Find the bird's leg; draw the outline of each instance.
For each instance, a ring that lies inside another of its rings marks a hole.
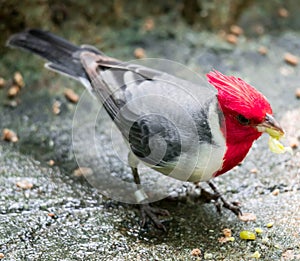
[[[165,216],[169,216],[169,212],[166,210],[150,206],[150,204],[146,203],[142,203],[148,198],[141,185],[141,183],[138,171],[138,159],[131,153],[133,152],[129,152],[128,157],[128,161],[130,165],[132,172],[135,184],[137,185],[137,189],[135,193],[135,197],[139,205],[141,216],[141,227],[144,227],[146,223],[147,218],[151,218],[149,219],[160,229],[164,229],[162,230],[167,231],[165,227],[160,220],[159,221],[158,215]]]
[[[242,214],[240,207],[236,202],[228,202],[219,191],[215,185],[212,181],[207,181],[207,183],[210,187],[213,190],[214,194],[212,194],[213,198],[216,202],[216,205],[218,212],[221,212],[221,207],[219,201],[220,199],[222,202],[224,207],[230,210],[235,214],[237,215],[237,216]]]

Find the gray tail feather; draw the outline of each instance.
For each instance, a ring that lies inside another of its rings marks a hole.
[[[87,50],[92,51],[88,48],[82,48],[75,45],[69,42],[64,39],[53,34],[42,30],[36,29],[30,29],[25,31],[11,36],[7,41],[7,45],[24,49],[31,52],[36,54],[46,59],[51,63],[46,64],[49,68],[72,77],[78,80],[81,78],[88,78],[81,64],[79,59],[79,55],[80,51]],[[91,50],[98,53],[96,49]]]

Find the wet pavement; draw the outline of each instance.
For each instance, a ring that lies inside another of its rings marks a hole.
[[[19,95],[20,103],[16,108],[7,107],[6,89],[0,91],[0,129],[7,128],[14,130],[18,135],[20,141],[14,144],[0,140],[0,251],[4,256],[4,260],[198,260],[190,254],[195,247],[201,250],[200,257],[206,260],[252,260],[251,255],[257,251],[261,254],[260,260],[300,260],[300,153],[299,148],[294,150],[294,155],[277,155],[270,152],[267,143],[268,137],[264,136],[256,142],[243,164],[215,180],[221,191],[226,192],[226,197],[232,200],[241,202],[243,211],[254,213],[257,217],[255,221],[244,223],[225,209],[221,216],[217,213],[214,205],[190,200],[163,200],[155,204],[169,210],[171,217],[166,218],[165,224],[168,230],[165,234],[150,224],[143,229],[139,228],[139,215],[135,206],[116,202],[103,196],[82,177],[74,176],[73,171],[77,166],[72,147],[72,122],[76,107],[65,99],[63,95],[64,88],[74,88],[77,93],[83,92],[79,84],[37,67],[42,65],[41,60],[19,51],[10,51],[21,62],[5,69],[8,75],[0,75],[5,78],[11,78],[14,71],[19,70],[24,74],[26,85]],[[242,78],[263,92],[272,105],[275,114],[287,132],[285,143],[289,144],[291,138],[300,138],[300,100],[295,98],[295,91],[300,85],[299,66],[292,66],[284,62],[283,56],[287,51],[300,56],[300,34],[288,32],[275,36],[266,36],[256,39],[240,38],[238,45],[231,45],[214,34],[186,32],[178,39],[160,41],[158,45],[153,45],[153,39],[144,39],[143,45],[147,52],[147,57],[162,57],[183,63],[201,74],[206,73],[213,68]],[[246,241],[239,238],[240,230],[253,230],[260,227],[264,232],[253,241]],[[230,228],[235,241],[223,243],[218,242],[224,228]],[[181,197],[190,189],[191,185],[184,183],[175,189]],[[52,105],[55,100],[61,101],[61,113],[57,115],[52,114]],[[126,49],[118,51],[123,59],[133,59]],[[259,46],[265,46],[269,49],[266,55],[261,55],[258,51]],[[109,139],[108,134],[103,131],[100,136],[104,143]],[[110,160],[116,169],[123,169],[118,161]],[[20,188],[25,181],[33,186],[27,189]],[[50,166],[46,163],[53,159],[56,165]],[[271,222],[275,223],[270,229],[265,226]]]

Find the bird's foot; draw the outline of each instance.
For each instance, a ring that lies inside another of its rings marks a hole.
[[[163,225],[162,221],[159,220],[158,216],[170,216],[169,212],[167,210],[154,207],[152,207],[148,204],[142,204],[140,205],[141,221],[141,227],[144,227],[146,224],[147,219],[149,219],[154,223],[156,227],[165,231],[167,231],[165,226]]]
[[[201,193],[201,197],[203,197],[205,198],[207,202],[214,201],[215,203],[216,208],[219,213],[221,213],[222,207],[226,208],[233,212],[236,216],[242,215],[241,207],[239,202],[230,202],[224,198],[224,197],[219,191],[215,185],[210,181],[209,181],[206,183],[210,186],[214,193],[209,192],[204,189],[202,189]]]
[[[223,207],[228,209],[233,212],[236,216],[238,216],[242,215],[241,207],[239,202],[229,202],[221,196],[220,199],[223,203]]]

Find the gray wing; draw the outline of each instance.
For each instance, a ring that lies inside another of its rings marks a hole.
[[[129,144],[131,149],[134,154],[146,163],[157,166],[164,166],[168,163],[175,162],[182,152],[190,149],[195,143],[202,142],[212,143],[212,137],[207,117],[208,104],[210,103],[211,99],[215,99],[215,93],[210,89],[199,86],[168,74],[139,65],[125,63],[121,63],[103,56],[88,52],[81,53],[81,60],[95,93],[100,99],[108,113],[118,127]]]

